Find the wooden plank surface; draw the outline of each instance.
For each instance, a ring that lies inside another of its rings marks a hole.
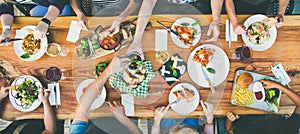
[[[192,84],[198,88],[202,100],[212,102],[216,109],[214,114],[218,116],[225,115],[227,111],[232,111],[238,114],[270,114],[263,111],[230,105],[230,97],[232,89],[232,81],[237,70],[242,69],[247,70],[266,75],[272,76],[270,67],[275,62],[281,62],[289,74],[294,74],[290,85],[296,92],[300,93],[300,55],[298,51],[300,48],[299,41],[300,43],[300,19],[300,15],[285,16],[285,25],[278,29],[278,34],[275,44],[268,50],[261,52],[253,52],[253,61],[249,64],[245,64],[233,59],[232,56],[234,49],[243,44],[240,35],[237,42],[232,42],[232,46],[229,50],[225,38],[225,19],[228,18],[227,15],[222,15],[220,24],[221,34],[218,42],[214,43],[224,49],[230,60],[230,71],[228,77],[220,86],[216,87],[217,93],[212,95],[209,89],[198,86],[191,79],[186,72],[181,78],[181,82],[187,82]],[[92,78],[95,76],[94,71],[94,65],[101,61],[110,61],[114,54],[108,55],[89,62],[84,62],[77,58],[75,52],[74,43],[67,42],[66,38],[70,21],[77,17],[60,17],[54,21],[49,29],[50,33],[50,37],[49,42],[56,42],[62,46],[66,46],[70,48],[70,54],[66,57],[51,57],[45,54],[41,59],[33,62],[26,62],[19,59],[14,52],[12,45],[7,47],[0,47],[0,59],[8,61],[13,65],[15,69],[25,75],[32,75],[37,77],[46,86],[46,82],[43,79],[42,73],[47,67],[54,66],[61,68],[67,69],[70,77],[65,80],[60,81],[61,97],[61,104],[59,108],[55,110],[58,119],[69,119],[73,118],[77,105],[75,93],[76,88],[81,81],[87,78]],[[163,94],[155,95],[151,95],[146,98],[135,98],[135,117],[153,117],[153,112],[156,107],[168,104],[168,96],[170,89],[178,83],[168,86],[162,77],[156,72],[156,76],[150,83],[150,87],[149,92],[160,92]],[[201,25],[204,30],[202,34],[201,40],[197,45],[203,44],[206,37],[206,33],[211,17],[210,15],[153,15],[150,20],[152,24],[152,28],[148,29],[143,36],[143,47],[146,59],[154,60],[154,49],[155,29],[163,29],[154,21],[158,20],[170,27],[175,20],[181,17],[188,16],[201,21]],[[33,118],[38,119],[43,118],[43,110],[42,106],[32,112],[24,113],[17,111],[10,103],[7,98],[3,106],[2,118],[9,120],[16,120]],[[41,18],[27,17],[16,17],[13,27],[14,30],[19,29],[27,25],[37,25]],[[186,62],[189,54],[192,50],[179,48],[172,41],[168,34],[168,51],[170,55],[178,53]],[[291,114],[295,106],[291,100],[283,93],[280,105],[279,114]],[[94,29],[100,24],[104,26],[110,25],[115,17],[89,17],[89,26]],[[107,105],[104,104],[101,108],[91,111],[91,117],[112,116]],[[120,94],[106,83],[106,87],[108,91],[107,100],[120,100]],[[187,116],[189,117],[203,115],[202,108],[199,106],[196,111]],[[166,117],[186,117],[186,115],[180,115],[170,110]],[[250,15],[237,16],[242,23]],[[161,66],[154,62],[154,69],[156,70]],[[131,20],[137,16],[131,16],[126,19]],[[87,35],[87,32],[82,32],[81,36]],[[121,50],[120,54],[126,50]]]

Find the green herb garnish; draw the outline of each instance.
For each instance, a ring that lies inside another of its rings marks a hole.
[[[29,53],[25,53],[20,56],[20,57],[24,59],[26,59],[30,58],[30,54]]]
[[[200,25],[200,21],[197,21],[193,23],[192,26],[195,26]]]
[[[175,77],[178,75],[176,69],[171,65],[169,65],[169,66],[172,71],[172,75]]]
[[[211,68],[206,68],[207,71],[212,74],[215,74],[215,69]]]
[[[186,22],[183,22],[179,25],[186,26],[190,26],[190,24]]]

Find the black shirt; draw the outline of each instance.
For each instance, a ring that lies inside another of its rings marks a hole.
[[[243,116],[238,120],[234,122],[234,129],[233,127],[234,134],[298,134],[299,129],[300,125],[300,115],[293,112],[292,116],[287,119],[284,118],[277,115],[270,115],[264,116],[266,115],[260,116],[262,115],[248,116]]]
[[[68,0],[31,0],[34,2],[39,5],[45,6],[48,7],[51,5],[52,5],[59,9],[61,13],[65,5],[68,4]],[[12,16],[14,15],[13,8],[13,4],[9,3],[5,3],[5,2],[0,4],[0,15],[5,14],[11,14]]]

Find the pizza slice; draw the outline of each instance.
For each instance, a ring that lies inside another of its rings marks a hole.
[[[202,66],[206,67],[207,64],[212,60],[215,50],[211,49],[208,49],[202,48],[196,52],[193,58],[194,61],[201,64]]]
[[[193,28],[189,27],[181,26],[175,26],[175,30],[178,34],[178,35],[185,45],[190,46],[192,46],[194,37],[193,34]]]

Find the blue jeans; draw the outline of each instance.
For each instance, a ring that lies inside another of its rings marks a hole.
[[[171,117],[171,119],[165,118],[167,119],[163,119],[161,122],[160,127],[161,125],[161,129],[163,132],[167,132],[168,131],[175,126],[180,125],[178,124],[183,124],[187,126],[195,129],[198,130],[199,128],[198,121],[199,123],[199,118],[176,118],[172,119]]]
[[[30,10],[30,16],[34,16],[39,17],[43,16],[47,13],[48,9],[49,8],[44,6],[38,5],[35,6],[35,7]],[[68,3],[64,8],[59,16],[71,16],[72,14],[72,9],[70,5]]]
[[[86,130],[88,127],[88,122],[78,121],[73,121],[71,125],[70,132],[70,134],[84,134]]]

